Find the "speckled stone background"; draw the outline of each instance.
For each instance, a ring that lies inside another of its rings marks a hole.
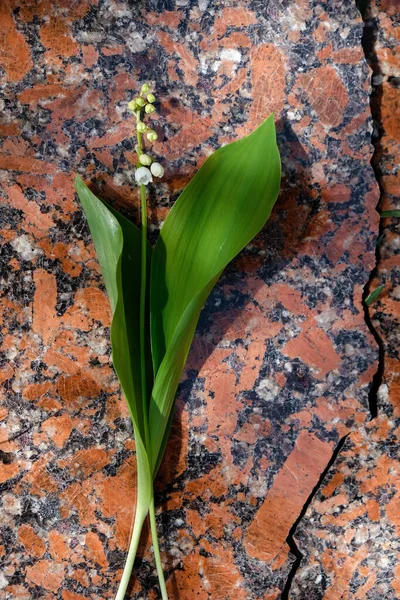
[[[381,347],[380,369],[376,377],[377,393],[373,397],[372,413],[378,415],[370,423],[349,435],[342,450],[296,531],[296,541],[303,554],[303,559],[294,579],[289,597],[297,600],[349,598],[394,600],[400,598],[400,449],[399,344],[400,334],[399,311],[400,289],[399,218],[381,219],[380,235],[377,242],[377,266],[370,281],[369,292],[381,285],[385,286],[378,300],[372,304],[368,312],[375,335]],[[400,163],[400,28],[400,7],[397,2],[373,0],[365,14],[364,49],[373,72],[371,106],[374,119],[374,133],[375,153],[372,161],[382,192],[378,209],[382,211],[400,209],[399,167]]]
[[[73,190],[73,176],[79,171],[98,193],[134,220],[137,216],[137,192],[131,182],[134,155],[133,122],[126,105],[145,80],[153,83],[160,102],[153,122],[160,139],[152,148],[166,167],[165,183],[150,189],[149,215],[152,241],[176,196],[213,149],[250,131],[274,110],[283,165],[282,193],[267,227],[227,270],[203,311],[179,393],[171,442],[157,482],[158,524],[170,597],[181,600],[382,598],[380,585],[392,586],[386,598],[395,598],[397,556],[400,552],[398,521],[399,489],[394,395],[397,380],[386,374],[379,418],[368,424],[375,405],[380,335],[385,341],[387,374],[397,368],[394,323],[396,293],[396,222],[387,221],[379,252],[381,265],[371,289],[383,279],[393,285],[372,308],[373,323],[366,325],[362,297],[374,266],[379,217],[375,209],[380,195],[371,163],[370,71],[362,49],[363,22],[353,1],[164,0],[126,3],[109,0],[70,2],[19,2],[7,0],[0,5],[2,113],[0,161],[2,192],[2,351],[0,428],[1,546],[0,598],[82,600],[114,597],[129,540],[135,493],[134,445],[128,416],[110,361],[109,308],[89,232]],[[395,146],[399,136],[392,105],[398,106],[396,76],[395,4],[381,3],[369,16],[369,58],[383,95],[375,92],[376,119],[383,96],[387,105],[386,137],[378,136],[375,167],[381,170],[385,209],[398,198]],[[151,549],[145,533],[129,597],[156,600],[158,594]],[[347,434],[346,443],[321,485],[320,480]]]

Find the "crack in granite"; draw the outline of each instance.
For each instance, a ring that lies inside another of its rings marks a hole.
[[[372,72],[371,77],[370,108],[372,117],[375,125],[379,128],[380,124],[380,108],[375,106],[372,100],[373,96],[376,92],[376,88],[374,84],[374,76],[379,73],[379,69],[375,47],[377,38],[378,25],[376,19],[368,19],[368,2],[363,4],[361,0],[357,0],[364,23],[364,28],[363,35],[361,40],[366,60]],[[378,368],[373,377],[372,384],[369,395],[369,403],[372,420],[378,416],[378,393],[383,380],[384,368],[384,344],[383,339],[376,328],[373,324],[369,308],[364,302],[364,313],[366,322],[379,347]],[[374,172],[377,183],[379,187],[380,193],[376,209],[378,214],[383,194],[378,168],[374,160],[378,151],[380,144],[380,136],[373,133],[370,139],[375,149],[371,158],[371,166]],[[363,297],[364,301],[370,292],[371,285],[377,273],[379,264],[379,246],[377,242],[375,255],[376,257],[376,264],[365,287]],[[382,220],[380,218],[379,225],[379,239],[382,234],[384,229]]]
[[[293,563],[279,600],[290,600],[290,594],[292,583],[296,575],[301,568],[301,562],[304,556],[295,540],[296,531],[316,495],[323,486],[328,474],[335,463],[350,433],[346,433],[339,441],[326,468],[321,475],[318,482],[304,504],[298,518],[293,525],[286,540],[291,552],[296,558]],[[383,380],[384,364],[384,348],[383,341],[372,322],[368,307],[365,303],[365,299],[368,295],[371,282],[376,274],[379,257],[379,250],[377,245],[376,252],[376,264],[369,279],[364,287],[363,300],[364,316],[366,323],[378,345],[379,350],[377,371],[373,376],[371,386],[368,397],[371,420],[375,419],[378,413],[378,392]],[[370,22],[365,19],[366,6],[362,4],[362,0],[355,0],[364,23],[362,36],[360,42],[365,54],[365,59],[371,70],[370,108],[372,117],[379,122],[379,112],[375,111],[371,98],[374,92],[373,77],[379,70],[374,64],[370,64],[368,58],[376,40],[377,25],[375,20],[371,20],[375,27],[371,27]],[[372,133],[371,142],[374,147],[370,163],[381,192],[376,209],[379,214],[379,206],[382,196],[382,190],[377,168],[374,164],[374,158],[379,142]],[[382,221],[380,221],[379,230],[379,236],[383,230]]]
[[[305,515],[315,496],[322,486],[327,475],[334,464],[349,434],[342,437],[334,450],[330,461],[321,475],[318,482],[307,499],[298,518],[294,523],[286,540],[292,553],[297,558],[293,564],[284,588],[280,597],[280,600],[290,600],[290,591],[292,582],[297,572],[300,568],[303,555],[295,541],[295,535],[297,527]]]

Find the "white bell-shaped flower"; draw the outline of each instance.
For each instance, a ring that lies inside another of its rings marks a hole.
[[[152,174],[148,168],[143,166],[144,167],[139,167],[135,172],[135,178],[138,185],[147,185],[153,181]]]
[[[153,175],[160,178],[163,177],[164,173],[164,169],[162,165],[161,164],[157,162],[153,162],[150,167],[152,175]]]

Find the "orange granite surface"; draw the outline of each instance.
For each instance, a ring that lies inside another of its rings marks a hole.
[[[368,308],[371,327],[381,347],[380,368],[375,377],[376,393],[373,398],[371,422],[348,436],[344,446],[308,509],[295,534],[296,541],[303,555],[301,565],[295,576],[289,597],[293,600],[314,599],[332,600],[337,598],[394,600],[400,598],[400,367],[399,359],[400,315],[399,308],[400,286],[399,218],[381,218],[380,234],[377,244],[377,264],[368,287],[369,292],[384,284],[380,297]],[[373,71],[371,105],[374,122],[374,140],[375,150],[372,162],[382,191],[378,207],[379,211],[400,209],[399,169],[400,165],[400,43],[399,28],[400,6],[393,0],[382,2],[373,0],[365,16],[364,50]]]
[[[0,597],[72,600],[113,598],[128,547],[135,493],[134,445],[128,416],[110,360],[110,311],[88,229],[71,184],[79,171],[97,192],[134,220],[137,216],[136,192],[131,182],[135,143],[127,103],[143,81],[154,82],[160,102],[154,122],[160,138],[153,148],[167,168],[164,183],[151,189],[149,216],[152,242],[175,197],[214,148],[251,130],[274,110],[283,167],[282,193],[268,226],[229,268],[204,309],[178,395],[173,435],[157,481],[158,524],[170,598],[212,600],[375,598],[374,582],[395,586],[397,577],[377,568],[384,547],[396,542],[397,474],[394,455],[387,457],[387,434],[394,436],[395,408],[368,424],[374,397],[373,377],[378,367],[378,344],[364,318],[362,296],[375,262],[378,190],[371,165],[370,73],[361,44],[363,24],[352,0],[338,3],[232,1],[154,0],[133,4],[103,0],[74,3],[5,1],[0,8],[0,81],[4,88],[4,109],[0,129],[2,272],[0,472],[2,512],[0,519]],[[132,598],[158,599],[151,548],[145,533],[130,592]],[[391,202],[395,196],[396,170],[383,174]],[[322,484],[320,480],[345,435],[349,439]],[[388,68],[393,70],[393,43],[381,44]],[[351,471],[359,456],[361,489],[352,495],[355,478]],[[318,486],[319,490],[308,510],[295,534],[303,565],[293,540],[294,529]],[[390,4],[377,13],[385,29],[392,17]],[[395,306],[389,292],[373,308]],[[380,438],[380,453],[369,456],[369,445]],[[384,235],[395,237],[393,221],[389,222]],[[387,98],[396,98],[393,85],[387,85]],[[365,530],[374,542],[366,553]],[[375,317],[376,331],[389,321]],[[392,70],[382,82],[393,84]],[[392,153],[396,138],[389,132]],[[379,474],[368,472],[380,464]]]

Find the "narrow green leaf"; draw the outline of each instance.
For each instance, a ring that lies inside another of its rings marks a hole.
[[[379,287],[374,290],[369,294],[365,300],[365,305],[370,306],[378,298],[385,287],[385,285],[380,285]]]
[[[155,383],[150,404],[151,460],[154,473],[160,462],[177,387],[187,356],[201,309],[224,268],[260,230],[268,219],[279,192],[280,180],[280,159],[276,141],[274,122],[272,115],[249,136],[219,149],[206,161],[181,195],[168,215],[153,253],[150,290],[151,338]]]
[[[139,351],[139,323],[141,238],[139,229],[132,223],[92,193],[79,176],[77,176],[75,186],[87,218],[105,283],[113,315],[111,328],[112,360],[130,409],[134,423],[142,436],[144,431],[143,422],[144,416],[141,410],[141,385]],[[152,250],[149,245],[149,255]]]
[[[400,209],[392,209],[394,210],[389,210],[381,212],[380,214],[380,218],[386,218],[395,217],[400,218]]]
[[[106,287],[112,311],[111,338],[113,364],[129,407],[134,429],[136,445],[137,477],[137,504],[135,522],[127,563],[116,598],[124,598],[144,521],[147,515],[152,496],[152,476],[147,452],[144,442],[144,419],[149,417],[143,414],[141,399],[140,361],[138,357],[139,345],[140,263],[141,248],[139,230],[131,223],[104,202],[98,199],[87,187],[78,175],[75,181],[75,187],[85,212],[93,239]]]
[[[143,415],[141,399],[141,388],[139,350],[139,311],[140,289],[140,231],[130,222],[105,203],[97,198],[84,183],[78,175],[75,181],[75,188],[82,204],[88,221],[105,283],[112,311],[111,337],[113,365],[121,384],[122,390],[127,401],[133,423],[136,445],[136,455],[138,466],[138,508],[140,515],[146,516],[152,493],[152,480],[147,453],[144,442],[144,419],[148,415]]]

